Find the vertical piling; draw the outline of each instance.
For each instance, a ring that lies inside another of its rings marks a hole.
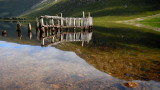
[[[22,34],[20,30],[17,30],[17,35],[21,41],[22,35]]]
[[[47,37],[48,36],[48,32],[49,26],[47,22],[46,23],[45,32]]]
[[[28,31],[28,36],[31,41],[32,38],[32,32],[30,31]]]
[[[41,46],[44,46],[44,42],[45,38],[41,38]]]
[[[63,26],[63,22],[62,13],[61,14],[61,26]]]
[[[76,30],[76,27],[73,27],[73,31],[75,34]]]
[[[18,20],[17,25],[17,31],[20,31],[21,29],[21,24]]]
[[[31,24],[29,22],[28,27],[28,31],[31,31]]]
[[[76,19],[74,17],[73,21],[74,19],[73,23],[74,28],[75,27]]]
[[[61,27],[60,30],[61,33],[63,33],[63,27]]]
[[[35,21],[36,25],[36,30],[40,29],[39,28],[39,22],[37,17]]]
[[[36,37],[38,41],[39,39],[39,34],[40,32],[38,28],[36,31]]]
[[[54,37],[55,36],[51,37],[51,43],[54,43]]]

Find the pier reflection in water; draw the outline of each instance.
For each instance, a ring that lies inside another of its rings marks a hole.
[[[85,42],[89,43],[89,42],[92,38],[92,32],[75,32],[77,33],[71,32],[64,32],[60,34],[57,34],[49,36],[43,37],[45,33],[40,34],[42,35],[41,41],[41,45],[43,46],[56,45],[60,43],[67,42],[82,42],[82,47],[84,43]],[[46,45],[45,42],[48,42]]]

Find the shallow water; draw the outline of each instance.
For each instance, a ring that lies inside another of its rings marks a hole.
[[[129,89],[148,89],[146,90],[155,89],[160,89],[160,84],[159,80],[160,72],[158,71],[159,67],[158,65],[159,61],[158,56],[159,51],[159,47],[153,46],[160,41],[155,41],[153,44],[147,45],[145,43],[141,43],[138,45],[144,45],[150,49],[156,47],[156,51],[150,51],[156,55],[157,55],[157,58],[150,57],[149,59],[156,59],[150,61],[156,61],[157,64],[153,64],[156,68],[155,70],[151,68],[147,68],[147,70],[151,70],[153,75],[147,76],[147,72],[151,72],[149,71],[144,72],[142,76],[138,76],[138,74],[133,74],[141,72],[146,70],[142,69],[141,62],[136,63],[131,61],[128,66],[128,58],[124,57],[116,56],[117,55],[128,54],[120,52],[117,53],[117,51],[113,49],[115,48],[119,50],[128,52],[124,46],[122,49],[122,45],[118,44],[115,46],[111,47],[113,42],[107,41],[106,37],[100,37],[96,34],[101,34],[102,30],[95,30],[93,33],[92,40],[89,42],[84,42],[83,48],[80,41],[78,42],[61,43],[54,46],[50,45],[47,47],[41,47],[41,40],[36,38],[36,31],[33,27],[32,32],[32,38],[27,37],[31,35],[29,35],[24,23],[21,31],[21,35],[18,34],[16,30],[16,23],[0,22],[0,30],[7,30],[7,37],[0,36],[0,89],[49,89],[91,89],[95,90],[100,89],[124,89],[122,90]],[[138,85],[134,88],[128,88],[122,84],[131,81],[138,83]],[[133,71],[130,73],[129,71],[125,71],[125,74],[119,74],[119,70],[121,72],[125,69]],[[140,53],[140,52],[133,51],[134,54],[138,52],[140,55],[144,55],[145,51]],[[95,27],[95,29],[99,29],[99,27]],[[110,32],[105,31],[106,34]],[[146,61],[148,59],[142,58]],[[102,38],[102,41],[98,40]],[[123,42],[125,41],[119,40],[117,40]],[[136,41],[130,41],[134,43]],[[116,57],[118,59],[112,59]],[[135,69],[133,68],[138,68],[139,70]],[[150,77],[154,75],[154,78]],[[120,65],[116,63],[121,63]],[[135,66],[138,64],[140,66]],[[158,37],[160,36],[154,35]],[[132,50],[132,48],[128,50]],[[150,64],[150,62],[146,64]],[[124,60],[123,62],[120,61]],[[124,68],[120,67],[123,66]],[[127,67],[124,66],[127,65]]]

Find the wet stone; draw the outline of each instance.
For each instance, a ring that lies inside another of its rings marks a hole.
[[[2,36],[6,36],[7,35],[7,31],[6,30],[2,30]]]
[[[129,88],[133,88],[137,86],[138,84],[135,82],[127,82],[122,84],[124,85],[124,86]]]

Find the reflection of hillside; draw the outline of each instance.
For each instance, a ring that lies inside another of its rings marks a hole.
[[[131,80],[151,80],[160,81],[159,72],[160,67],[158,66],[160,63],[152,58],[156,57],[157,61],[158,60],[158,56],[160,58],[158,55],[158,53],[155,53],[155,55],[151,56],[144,52],[145,53],[142,53],[133,51],[128,51],[119,49],[119,50],[115,50],[107,52],[103,51],[104,52],[100,51],[98,47],[96,48],[91,48],[93,47],[87,48],[83,48],[80,43],[65,43],[57,45],[57,48],[68,51],[73,51],[79,56],[85,60],[85,61],[99,70],[108,74],[112,75],[112,76],[120,79]],[[90,47],[87,45],[85,45],[85,47]],[[118,51],[120,50],[120,52]]]
[[[160,57],[159,52],[160,54],[159,43],[159,35],[160,33],[150,30],[142,28],[126,27],[122,26],[110,27],[106,28],[100,27],[94,27],[95,31],[93,34],[93,38],[89,44],[85,43],[83,48],[82,46],[81,48],[81,43],[77,42],[73,43],[65,43],[57,45],[56,47],[60,49],[68,51],[72,51],[85,60],[85,61],[99,70],[107,73],[113,76],[121,79],[130,80],[151,80],[160,81],[160,71],[159,73],[160,67]]]

